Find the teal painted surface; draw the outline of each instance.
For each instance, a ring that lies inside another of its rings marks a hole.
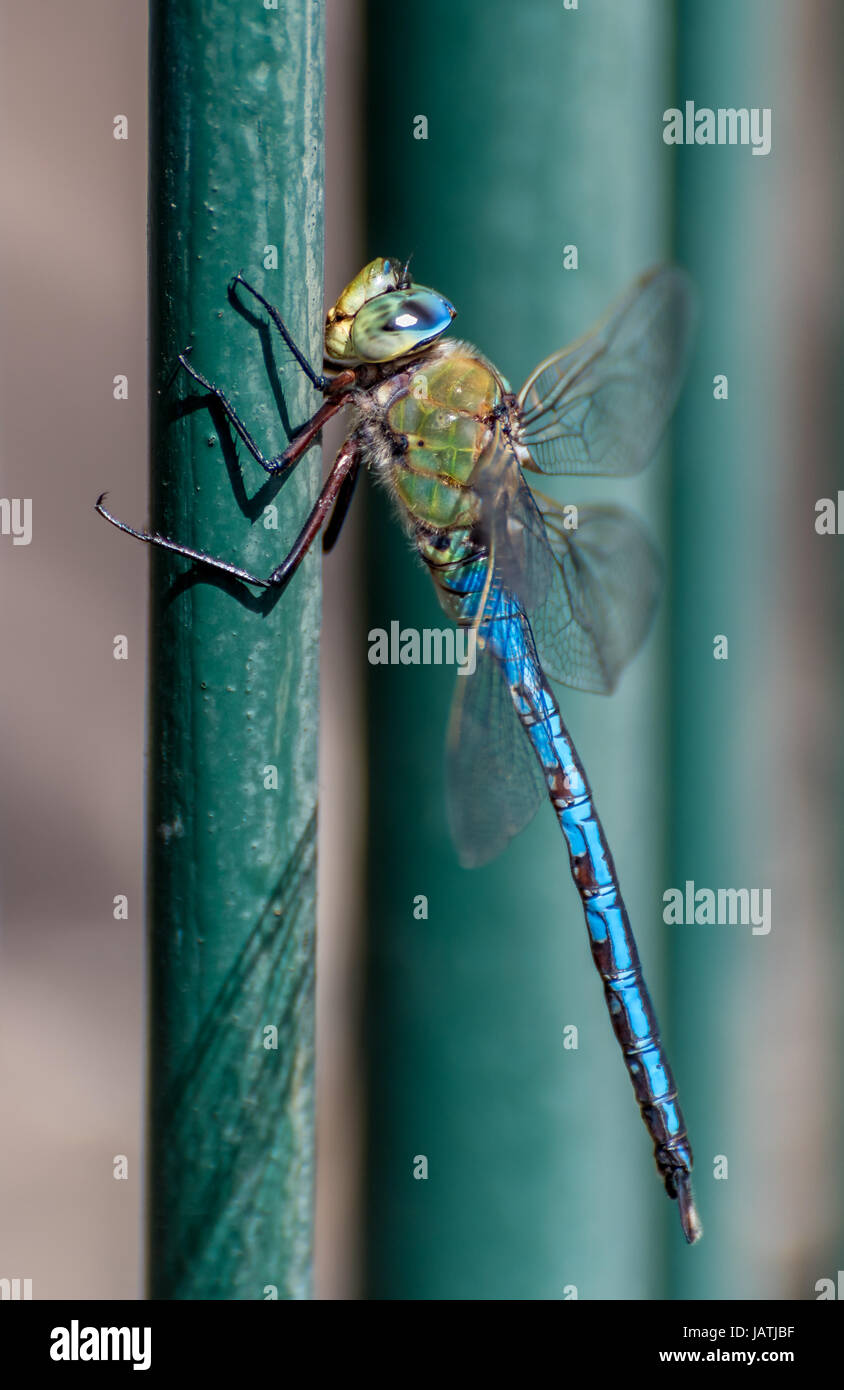
[[[281,602],[268,604],[204,579],[185,582],[186,561],[156,555],[153,576],[150,869],[151,1094],[150,1115],[150,1290],[158,1298],[261,1299],[271,1284],[283,1299],[309,1296],[313,1173],[313,977],[319,592],[319,558],[309,556]],[[225,388],[269,455],[314,409],[313,393],[286,352],[273,343],[269,371],[258,330],[227,303],[227,283],[238,268],[280,306],[295,337],[318,362],[322,346],[322,4],[301,0],[273,10],[212,0],[162,0],[152,6],[151,273],[153,420],[153,525],[168,534],[265,575],[293,541],[319,483],[319,450],[312,450],[280,494],[249,456],[225,466],[220,436],[207,409],[180,412],[179,403],[196,393],[183,376],[167,390],[165,380],[178,352],[191,343],[195,365]],[[262,509],[276,498],[279,529],[266,529]],[[278,269],[264,269],[266,247],[278,247]],[[268,1027],[278,1028],[277,1051],[263,1046]],[[277,791],[265,787],[265,768],[277,767]]]
[[[372,667],[369,674],[371,839],[370,862],[368,1289],[371,1298],[559,1298],[574,1284],[581,1298],[665,1297],[670,1248],[689,1258],[673,1206],[665,1197],[606,1012],[560,833],[548,807],[494,866],[473,872],[460,870],[446,829],[442,751],[454,673],[431,667]],[[397,63],[392,7],[369,4],[369,254],[414,255],[414,275],[444,293],[459,310],[454,332],[480,346],[517,388],[541,357],[583,332],[640,270],[669,254],[671,160],[660,136],[671,89],[672,6],[659,3],[591,3],[569,12],[560,3],[452,5],[437,0],[403,19],[401,46],[415,61]],[[660,916],[666,875],[668,758],[667,612],[665,607],[646,647],[610,701],[560,690],[563,713],[583,759],[610,841],[671,1058],[676,1056],[682,1017],[668,1004],[666,963],[671,943]],[[382,497],[375,497],[369,513],[370,627],[445,625],[429,581],[413,561]],[[669,471],[664,457],[641,480],[575,485],[549,479],[546,490],[562,501],[619,500],[636,508],[666,547]],[[693,1137],[698,1108],[688,1067],[674,1061]],[[580,270],[562,270],[563,247],[579,248]],[[563,1049],[564,1029],[574,1023],[580,1032],[577,1051]],[[414,919],[414,895],[428,896],[428,920]],[[417,115],[428,117],[428,141],[412,138]],[[428,1180],[412,1177],[417,1154],[428,1157]]]
[[[770,834],[770,771],[758,757],[763,734],[736,715],[757,705],[759,673],[767,669],[769,589],[756,578],[771,575],[777,459],[767,407],[777,345],[764,343],[756,311],[767,312],[756,293],[770,272],[772,224],[753,214],[777,170],[779,151],[760,159],[743,147],[677,149],[677,250],[700,286],[701,312],[696,370],[699,389],[684,400],[678,420],[677,463],[673,495],[674,639],[672,885],[691,880],[702,887],[766,883],[765,846]],[[752,1064],[738,1095],[732,1070],[737,1055],[751,1061],[742,1017],[766,943],[737,928],[673,927],[677,941],[676,994],[689,1024],[680,1066],[693,1071],[699,1111],[698,1186],[707,1232],[694,1269],[676,1269],[684,1294],[699,1297],[773,1296],[772,1288],[760,1288],[748,1226],[754,1203],[754,1165],[749,1159],[748,1111],[736,1102],[751,1084]],[[737,7],[716,3],[702,16],[692,4],[679,6],[676,103],[696,94],[698,105],[770,104],[777,40],[758,20],[782,8],[776,4]],[[713,1157],[720,1153],[733,1161],[729,1181],[713,1181]],[[720,404],[713,400],[714,373],[727,374],[731,398]],[[713,638],[724,633],[730,642],[728,662],[713,660]],[[705,1050],[696,1050],[693,1038],[708,1038]]]
[[[702,310],[695,374],[700,388],[686,396],[678,424],[673,496],[672,885],[769,888],[772,908],[769,934],[729,925],[679,927],[672,989],[685,1022],[677,1066],[691,1081],[697,1138],[699,1196],[707,1231],[695,1263],[674,1262],[679,1294],[699,1298],[814,1298],[816,1280],[830,1273],[840,1250],[841,947],[839,861],[841,807],[827,780],[840,765],[840,672],[831,658],[830,633],[840,631],[831,599],[841,566],[813,529],[815,498],[834,493],[839,451],[824,360],[840,357],[840,316],[826,306],[840,301],[840,265],[823,263],[829,209],[841,192],[834,136],[824,145],[831,113],[822,52],[842,40],[834,7],[763,0],[678,5],[677,104],[772,107],[772,153],[755,158],[747,147],[683,148],[677,151],[677,253],[699,284]],[[729,400],[712,400],[716,372],[729,378]],[[728,636],[729,660],[712,660],[715,634]]]

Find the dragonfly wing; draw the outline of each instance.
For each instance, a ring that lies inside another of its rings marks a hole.
[[[540,767],[517,716],[502,669],[490,652],[478,646],[476,670],[470,676],[457,678],[449,728],[447,752],[447,793],[450,828],[463,867],[476,867],[496,857],[531,820],[542,799],[545,787]]]
[[[527,484],[511,450],[501,444],[487,455],[473,482],[482,499],[480,527],[503,585],[519,598],[528,614],[542,664],[551,678],[578,689],[606,693],[613,689],[624,667],[642,644],[651,624],[661,586],[661,565],[658,553],[639,520],[621,507],[579,507],[576,529],[570,529],[567,513],[550,498],[537,498]]]
[[[677,267],[662,266],[647,273],[636,281],[617,308],[575,344],[550,356],[536,368],[519,394],[523,440],[536,471],[548,474],[589,475],[601,474],[626,475],[639,471],[653,456],[675,403],[686,368],[694,316],[694,292],[689,277]]]
[[[551,678],[577,689],[607,694],[614,688],[623,669],[641,646],[651,625],[661,586],[662,568],[658,552],[638,519],[621,507],[581,507],[576,531],[566,529],[564,512],[551,502],[543,505],[541,513],[547,540],[555,561],[555,575],[543,602],[529,615],[542,665]]]
[[[472,481],[481,501],[479,528],[505,588],[517,594],[526,610],[536,609],[545,599],[553,583],[557,566],[549,541],[544,522],[533,495],[524,478],[513,450],[500,433],[496,433],[491,445],[482,456]]]

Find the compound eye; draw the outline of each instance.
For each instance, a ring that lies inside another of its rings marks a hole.
[[[434,291],[420,287],[412,290],[388,292],[378,296],[361,307],[356,314],[351,334],[352,345],[356,356],[364,361],[377,362],[389,361],[422,348],[440,336],[449,326],[455,314],[453,306]]]

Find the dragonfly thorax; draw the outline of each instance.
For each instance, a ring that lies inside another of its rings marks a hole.
[[[510,397],[505,380],[470,344],[448,340],[389,371],[382,369],[381,378],[356,396],[359,423],[355,432],[368,466],[388,488],[405,525],[436,581],[445,567],[483,549],[481,519],[482,499],[478,484],[487,459],[506,445],[505,431],[510,427]]]

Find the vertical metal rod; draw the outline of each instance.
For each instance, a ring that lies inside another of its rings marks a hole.
[[[149,1150],[150,1294],[167,1299],[307,1298],[310,1293],[313,1184],[313,988],[320,557],[310,555],[280,601],[192,573],[184,560],[157,553],[153,559],[151,677],[149,887],[151,996]],[[238,311],[227,298],[227,284],[239,269],[280,307],[295,338],[319,365],[321,353],[323,161],[323,8],[320,0],[234,6],[224,0],[153,0],[151,11],[150,269],[151,273],[152,525],[165,533],[266,574],[284,555],[320,486],[319,450],[315,447],[281,491],[231,439],[183,372],[168,382],[177,354],[190,345],[196,366],[228,392],[268,453],[275,452],[317,404],[313,390],[278,338],[261,328],[262,315]]]

